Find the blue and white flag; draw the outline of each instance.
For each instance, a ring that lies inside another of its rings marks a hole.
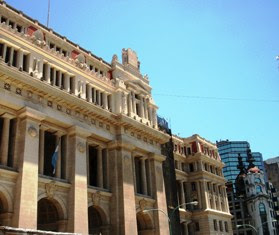
[[[53,174],[55,174],[58,157],[58,154],[60,142],[60,138],[56,147],[55,151],[52,156],[52,160],[51,162],[53,169]]]

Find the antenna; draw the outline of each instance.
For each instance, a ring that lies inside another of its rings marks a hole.
[[[48,0],[48,9],[47,22],[47,27],[49,27],[49,23],[50,9],[50,0]]]

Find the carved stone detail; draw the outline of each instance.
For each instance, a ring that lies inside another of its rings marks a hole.
[[[99,191],[97,191],[97,192],[92,194],[92,202],[94,206],[96,206],[100,205],[101,195]]]
[[[38,132],[36,128],[32,126],[31,125],[28,129],[28,133],[32,138],[33,136],[33,138],[37,136]]]
[[[56,190],[56,186],[54,181],[51,181],[51,182],[45,185],[46,193],[48,198],[53,198]]]
[[[83,143],[79,142],[77,145],[77,148],[79,152],[84,153],[85,151],[85,145]]]
[[[141,211],[142,211],[146,208],[147,204],[147,201],[144,199],[143,199],[139,201],[139,206]]]

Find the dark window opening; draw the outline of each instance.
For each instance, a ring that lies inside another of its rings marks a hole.
[[[7,18],[6,18],[2,16],[1,19],[1,23],[6,23],[7,22]]]
[[[100,106],[102,106],[104,102],[103,101],[103,93],[100,93]]]
[[[4,44],[2,43],[0,43],[0,55],[3,59],[3,54]]]
[[[29,55],[25,55],[24,53],[23,58],[23,71],[28,72],[28,61]]]
[[[16,28],[18,32],[21,32],[22,30],[22,26],[18,25],[17,24]]]
[[[63,50],[62,49],[62,53],[64,56],[65,58],[67,55],[67,51]]]
[[[187,149],[187,155],[191,155],[191,148],[189,146]]]
[[[217,221],[218,220],[213,220],[214,226],[214,230],[217,231],[218,230]]]
[[[197,183],[193,182],[191,184],[192,191],[196,191],[196,184]]]
[[[40,230],[48,231],[52,231],[57,232],[58,230],[58,221],[59,217],[58,216],[58,212],[56,206],[49,200],[45,198],[42,198],[38,203],[37,224],[38,222],[37,227]]]
[[[74,80],[75,78],[74,77],[70,77],[70,92],[73,93],[74,93]]]
[[[96,90],[96,103],[99,104],[99,92],[100,91]]]
[[[66,74],[62,73],[61,78],[61,88],[64,89],[65,89],[65,75]]]
[[[12,66],[16,67],[17,65],[17,60],[18,52],[15,50],[13,54],[13,59]]]
[[[98,72],[98,68],[95,68],[95,72],[97,73]]]
[[[136,103],[136,114],[139,116],[140,115],[139,110],[140,108],[138,103]]]
[[[7,164],[9,167],[13,167],[13,159],[15,146],[16,130],[16,119],[11,119],[10,121],[9,132],[9,136],[8,153],[8,160]]]
[[[195,231],[200,231],[199,222],[195,222]]]
[[[100,71],[101,76],[103,76],[103,71]]]
[[[140,159],[138,158],[134,158],[135,169],[136,183],[136,192],[140,194],[143,194],[142,182],[141,173],[141,168]]]
[[[189,168],[190,172],[194,172],[194,166],[191,162],[189,165]]]
[[[6,63],[8,63],[10,60],[11,47],[7,47],[6,49],[5,62]]]
[[[56,46],[56,51],[59,52],[60,52],[61,48],[57,47]]]
[[[45,62],[43,65],[43,75],[42,76],[43,80],[46,80],[47,64]]]
[[[52,68],[50,68],[50,81],[51,85],[54,85],[54,69]]]
[[[51,43],[50,42],[50,47],[49,45],[50,49],[51,49],[55,47],[55,44]]]
[[[99,212],[92,206],[88,208],[88,229],[89,234],[102,234],[102,227],[103,225],[101,216]]]
[[[89,147],[88,155],[89,159],[89,185],[97,187],[97,148],[90,146]]]
[[[223,225],[222,221],[219,221],[219,228],[222,233],[223,230]]]
[[[66,168],[67,164],[66,162],[67,152],[66,153],[67,146],[67,136],[65,135],[61,137],[61,177],[62,179],[66,179],[66,172],[67,166]]]
[[[59,86],[59,81],[60,71],[56,71],[56,72],[55,76],[56,74],[55,85],[58,86]]]
[[[51,165],[52,159],[52,157],[54,153],[56,146],[56,136],[53,134],[47,131],[45,131],[44,151],[44,175],[50,176],[52,177],[54,176],[53,171],[54,170],[52,164]]]
[[[8,25],[12,27],[10,28],[14,28],[15,23],[11,21],[10,20]]]
[[[89,65],[89,69],[92,70],[93,70],[93,66],[91,65]]]

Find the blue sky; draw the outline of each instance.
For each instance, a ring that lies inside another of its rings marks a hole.
[[[275,0],[266,1],[258,0],[145,0],[138,1],[134,0],[51,0],[50,27],[54,30],[106,60],[110,63],[113,54],[120,56],[122,48],[131,48],[136,51],[141,62],[141,73],[148,73],[153,92],[153,96],[159,108],[159,114],[169,120],[173,133],[186,137],[196,133],[213,142],[220,139],[239,140],[247,140],[250,144],[253,152],[262,152],[264,159],[279,156],[279,72],[278,68],[279,62],[274,59],[279,53],[279,32],[278,28],[279,10],[279,2]],[[7,0],[7,3],[45,24],[47,20],[47,0]]]

